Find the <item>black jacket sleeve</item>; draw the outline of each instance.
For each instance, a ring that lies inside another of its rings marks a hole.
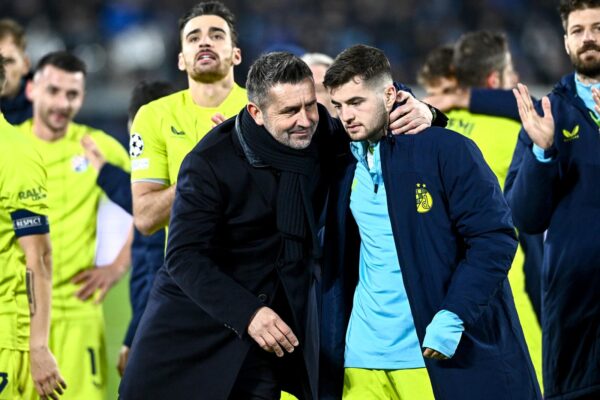
[[[107,162],[100,170],[97,179],[98,186],[105,192],[109,199],[118,205],[131,215],[132,213],[132,199],[130,175],[129,173],[118,167]]]
[[[240,337],[244,334],[251,318],[262,305],[259,299],[223,271],[223,267],[215,261],[216,245],[216,232],[223,220],[223,197],[214,171],[207,161],[193,152],[186,156],[182,164],[178,179],[175,198],[170,218],[166,262],[166,267],[170,275],[185,294],[204,311],[233,331]]]

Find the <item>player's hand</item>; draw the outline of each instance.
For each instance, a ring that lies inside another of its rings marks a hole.
[[[282,348],[289,353],[293,352],[295,347],[299,346],[299,342],[292,330],[271,308],[265,307],[261,307],[256,313],[250,322],[248,329],[249,334],[258,344],[264,351],[273,352],[279,357],[283,357],[285,353]]]
[[[106,162],[106,160],[93,139],[89,135],[85,135],[80,142],[85,152],[85,156],[90,162],[95,170],[99,172]]]
[[[126,272],[126,268],[123,268],[115,264],[112,264],[107,266],[91,268],[81,272],[72,279],[72,283],[82,285],[76,293],[76,297],[83,301],[87,300],[89,298],[98,290],[100,290],[99,295],[95,302],[97,304],[101,303],[110,289],[117,283]]]
[[[429,96],[423,99],[424,102],[431,105],[436,108],[444,112],[454,109],[465,109],[469,108],[470,96],[470,91],[467,89],[462,89],[458,88],[450,93],[446,93]]]
[[[215,113],[211,118],[211,120],[213,123],[213,128],[215,127],[226,120],[225,116],[223,114],[219,113]]]
[[[449,358],[448,357],[441,353],[433,349],[429,348],[425,348],[423,355],[426,358],[441,360],[445,360]]]
[[[397,92],[396,103],[406,102],[390,112],[390,124],[389,128],[394,135],[403,134],[416,134],[431,126],[433,117],[432,113],[427,105],[413,97],[410,93],[401,90]]]
[[[128,347],[129,346],[123,345],[120,350],[118,358],[117,369],[120,377],[123,377],[124,373],[128,360],[130,348]]]
[[[527,86],[519,83],[513,92],[517,101],[519,113],[523,127],[532,141],[538,146],[543,149],[548,149],[553,145],[554,137],[554,130],[555,126],[552,114],[550,100],[546,95],[542,99],[543,116],[539,116],[533,105]]]
[[[37,392],[42,399],[49,399],[58,400],[60,395],[62,395],[67,386],[58,368],[57,363],[53,355],[47,347],[30,348],[30,353],[31,375]]]

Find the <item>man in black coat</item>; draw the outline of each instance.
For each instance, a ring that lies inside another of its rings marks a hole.
[[[120,395],[123,400],[157,398],[182,399],[279,399],[281,390],[289,391],[301,399],[316,399],[319,349],[314,277],[317,272],[314,261],[320,254],[316,221],[326,197],[328,164],[335,160],[334,153],[347,151],[348,139],[339,121],[330,117],[324,107],[318,106],[311,71],[305,63],[289,53],[271,53],[261,57],[252,65],[247,78],[248,105],[237,117],[226,121],[212,131],[187,155],[180,170],[169,229],[166,263],[159,271],[144,315],[133,343],[130,358],[120,389]],[[432,117],[418,112],[408,113],[415,127]]]

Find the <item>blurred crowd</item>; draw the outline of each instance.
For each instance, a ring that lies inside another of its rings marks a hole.
[[[267,48],[295,48],[335,55],[353,43],[366,43],[383,49],[389,57],[398,80],[405,82],[414,82],[417,69],[429,51],[438,45],[453,42],[464,32],[483,28],[507,31],[511,49],[522,79],[530,84],[549,84],[557,80],[569,67],[568,60],[558,43],[563,41],[555,2],[540,0],[433,0],[429,2],[381,0],[257,0],[253,1],[227,0],[227,4],[238,17],[238,27],[244,62],[235,79],[243,85],[248,65]],[[0,15],[13,18],[26,26],[28,39],[28,52],[34,62],[50,50],[65,48],[82,57],[90,68],[90,84],[127,86],[129,90],[135,80],[146,77],[183,81],[184,76],[175,69],[176,55],[179,49],[175,27],[179,16],[193,4],[195,0],[87,0],[83,1],[61,0],[0,1]]]

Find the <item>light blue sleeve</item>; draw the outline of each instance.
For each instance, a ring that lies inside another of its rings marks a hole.
[[[532,147],[532,151],[534,155],[538,161],[543,163],[547,163],[553,160],[555,158],[551,157],[545,157],[545,151],[534,143]]]
[[[426,329],[426,334],[423,343],[423,348],[429,348],[437,351],[449,358],[453,356],[460,341],[464,327],[463,322],[455,313],[445,310],[441,310],[436,314],[431,322]]]

